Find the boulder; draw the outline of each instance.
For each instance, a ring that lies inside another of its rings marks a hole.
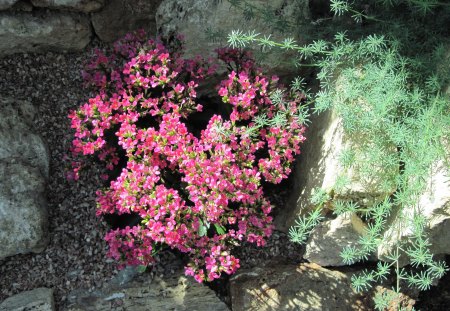
[[[33,105],[26,101],[16,100],[9,98],[0,98],[0,160],[5,160],[16,159],[16,162],[38,169],[40,173],[44,178],[48,178],[49,174],[49,152],[47,147],[42,138],[37,133],[33,132],[33,120],[36,116],[36,111]]]
[[[103,311],[118,310],[119,307],[122,310],[145,311],[181,310],[211,311],[225,311],[229,310],[227,306],[217,298],[214,292],[205,285],[199,284],[191,278],[185,277],[182,271],[178,271],[174,275],[161,278],[156,277],[152,279],[150,274],[146,273],[125,284],[113,281],[102,288],[92,292],[86,291],[77,291],[68,295],[69,305],[65,311]]]
[[[42,251],[48,243],[47,230],[47,208],[44,195],[45,185],[44,179],[38,169],[19,163],[15,163],[14,160],[10,161],[0,160],[0,228],[0,243],[2,246],[0,250],[0,259],[16,254],[33,252],[37,253]]]
[[[5,10],[11,8],[15,3],[19,1],[20,0],[0,0],[0,10]]]
[[[87,16],[72,13],[56,12],[46,12],[40,11],[35,13],[31,12],[0,13],[0,57],[8,54],[32,52],[41,52],[49,50],[56,51],[76,51],[81,50],[90,42],[91,32],[90,22]]]
[[[349,278],[341,272],[328,270],[314,264],[302,264],[298,266],[288,265],[281,265],[240,271],[230,279],[230,287],[232,306],[232,311],[306,310],[310,311],[345,310],[369,310],[361,299],[363,297],[355,293],[351,286]]]
[[[53,296],[53,290],[46,288],[38,288],[36,289],[18,294],[4,300],[0,305],[0,311],[52,311],[56,310],[55,308]]]
[[[200,55],[206,58],[210,56],[216,56],[214,49],[227,46],[227,35],[233,30],[253,30],[264,35],[270,35],[273,40],[283,40],[285,36],[274,30],[273,25],[261,18],[256,17],[251,19],[246,18],[243,8],[232,7],[228,1],[194,0],[166,0],[159,6],[156,17],[158,33],[167,38],[181,33],[185,40],[185,57],[192,57]],[[309,6],[307,2],[288,2],[281,0],[270,1],[270,6],[267,1],[257,0],[246,1],[256,7],[264,9],[272,8],[274,14],[285,20],[303,23],[303,30],[310,26]],[[264,70],[276,69],[274,73],[279,75],[291,74],[296,71],[290,60],[295,59],[295,53],[283,53],[279,50],[258,55],[263,58]],[[302,43],[303,39],[297,36],[297,42]]]
[[[145,29],[149,35],[156,35],[156,24],[155,17],[157,8],[162,0],[137,0],[133,1],[121,0],[108,0],[106,4],[102,10],[92,14],[91,18],[93,27],[96,34],[102,41],[111,42],[120,38],[128,32],[139,29]]]
[[[358,239],[363,234],[366,227],[364,223],[356,214],[347,212],[340,215],[334,219],[321,222],[311,233],[306,245],[306,251],[303,257],[309,261],[317,264],[321,266],[344,266],[345,264],[340,255],[345,246],[351,246],[358,247]]]
[[[42,251],[48,243],[47,230],[47,206],[45,196],[45,187],[49,172],[49,155],[44,142],[37,134],[33,133],[31,123],[34,116],[32,106],[26,102],[15,101],[10,99],[0,99],[0,120],[0,245],[0,259],[9,256],[21,253],[36,252]]]
[[[346,146],[341,120],[335,111],[328,110],[317,116],[313,116],[312,121],[305,134],[306,140],[302,147],[301,154],[293,171],[294,182],[293,191],[289,198],[286,206],[275,219],[275,223],[278,229],[286,232],[293,225],[298,217],[307,213],[312,210],[315,206],[310,200],[316,188],[322,188],[328,191],[332,189],[339,174],[340,165],[338,157],[341,149],[342,151]]]
[[[345,170],[341,163],[340,158],[342,151],[358,147],[358,142],[353,138],[345,134],[341,119],[336,111],[331,109],[313,117],[310,126],[305,134],[306,140],[302,147],[302,152],[299,158],[298,163],[293,171],[294,185],[292,192],[285,207],[274,220],[278,229],[286,232],[295,222],[298,217],[306,214],[316,207],[310,200],[316,189],[323,189],[333,196],[330,198],[356,202],[362,205],[369,205],[379,202],[387,195],[392,193],[395,189],[385,190],[381,187],[384,174],[373,174],[370,180],[364,179],[357,171],[349,169]],[[338,179],[345,172],[349,179],[349,183],[342,189],[337,190],[335,186]]]
[[[53,9],[60,9],[74,11],[78,11],[86,13],[97,11],[103,7],[105,3],[105,0],[31,0],[32,4],[36,7],[43,7]]]
[[[445,254],[450,255],[450,171],[448,165],[445,161],[439,161],[434,164],[426,181],[426,186],[423,192],[419,197],[418,204],[409,208],[405,208],[392,215],[392,220],[384,234],[383,240],[378,249],[378,255],[379,259],[385,260],[387,255],[393,252],[397,244],[407,244],[413,233],[413,225],[412,220],[414,213],[419,213],[424,216],[428,223],[427,233],[429,241],[431,244],[430,251],[435,255]],[[401,262],[403,265],[408,263],[405,257]]]

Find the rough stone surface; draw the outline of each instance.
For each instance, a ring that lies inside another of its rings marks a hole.
[[[35,13],[21,12],[13,13],[0,13],[0,57],[8,54],[32,52],[40,52],[48,50],[57,51],[70,51],[81,50],[89,43],[91,35],[91,29],[88,17],[71,13],[57,12],[40,12]]]
[[[109,0],[101,11],[92,14],[91,18],[95,33],[102,41],[111,42],[118,39],[128,32],[138,29],[143,28],[151,35],[156,35],[156,26],[155,15],[158,6],[162,0],[137,0],[133,1],[123,0]]]
[[[19,1],[20,0],[0,0],[0,10],[5,10],[11,8],[15,3]]]
[[[338,175],[339,165],[338,157],[340,152],[345,146],[343,130],[340,120],[335,112],[331,111],[327,111],[313,118],[310,126],[305,134],[307,138],[302,147],[302,152],[294,171],[294,190],[289,199],[286,207],[275,220],[278,229],[286,231],[293,225],[298,216],[311,210],[313,206],[310,201],[313,192],[316,187],[329,190],[334,184]]]
[[[398,213],[393,215],[393,220],[384,234],[384,239],[378,250],[378,257],[381,259],[386,259],[386,255],[393,251],[396,244],[406,242],[412,235],[412,224],[411,220],[415,212],[418,212],[426,218],[429,224],[427,231],[432,253],[436,255],[443,254],[450,254],[450,172],[448,166],[444,161],[438,161],[433,167],[430,175],[427,180],[426,187],[419,199],[417,206],[403,209],[400,214]],[[405,258],[402,262],[404,265],[408,263]]]
[[[12,11],[19,11],[28,12],[32,12],[34,8],[30,1],[28,0],[20,0],[14,4],[10,9]]]
[[[37,7],[44,7],[54,9],[65,9],[73,11],[80,11],[86,13],[96,11],[102,8],[105,3],[105,0],[31,0],[32,4]]]
[[[55,309],[53,298],[53,290],[46,288],[38,288],[33,290],[20,293],[7,299],[0,304],[0,311],[54,311]]]
[[[345,213],[332,220],[325,221],[319,224],[312,232],[306,244],[306,250],[304,258],[321,266],[341,266],[345,265],[340,255],[344,247],[349,246],[358,246],[358,239],[364,232],[366,226],[360,218],[353,213]]]
[[[333,192],[336,181],[339,175],[343,173],[343,168],[340,163],[339,158],[343,150],[357,145],[350,138],[345,135],[342,124],[342,120],[334,110],[328,110],[313,118],[311,125],[307,130],[306,135],[307,139],[302,147],[302,152],[294,171],[294,189],[290,197],[284,210],[280,212],[274,222],[279,230],[286,231],[293,225],[298,216],[303,215],[312,210],[315,206],[310,201],[315,189],[320,188],[324,189],[329,193]],[[364,205],[367,204],[377,202],[387,194],[378,188],[382,181],[375,174],[370,182],[361,180],[361,177],[357,173],[350,171],[348,173],[350,177],[350,182],[340,194],[335,193],[334,199],[350,199]]]
[[[148,311],[177,310],[216,311],[225,311],[229,310],[227,306],[217,298],[214,292],[206,286],[195,282],[194,280],[186,278],[181,271],[180,272],[162,279],[157,277],[153,279],[147,274],[143,274],[136,278],[131,282],[124,285],[113,281],[101,289],[91,292],[86,292],[78,291],[69,295],[69,301],[73,302],[65,311],[102,311],[119,310]]]
[[[49,154],[48,149],[42,138],[38,134],[33,132],[33,120],[36,116],[36,112],[34,106],[30,103],[26,101],[14,100],[10,98],[0,98],[0,160],[5,160],[14,159],[18,162],[37,168],[43,177],[48,178],[49,174]]]
[[[298,266],[289,265],[259,268],[239,272],[230,279],[230,287],[233,311],[306,310],[310,311],[345,310],[368,310],[358,296],[352,289],[349,280],[346,275],[340,272],[325,269],[315,264],[302,264]]]
[[[45,183],[43,178],[38,169],[30,167],[21,163],[8,162],[1,159],[0,164],[0,226],[0,243],[2,246],[0,250],[0,259],[16,254],[33,252],[37,253],[42,251],[48,243],[47,232],[47,217],[46,202],[44,197]]]
[[[22,101],[14,101],[10,99],[1,99],[0,118],[0,243],[0,259],[9,256],[21,253],[36,252],[41,252],[48,242],[47,233],[47,206],[44,193],[46,181],[49,173],[49,155],[45,144],[39,136],[32,132],[31,123],[34,117],[33,108],[29,103]]]
[[[244,18],[243,10],[231,6],[228,1],[192,0],[167,0],[162,3],[158,9],[156,20],[159,34],[168,37],[181,33],[185,39],[185,56],[190,57],[201,55],[205,57],[215,56],[215,49],[226,45],[226,36],[233,30],[254,30],[259,33],[272,36],[274,40],[285,38],[272,30],[271,26],[260,18],[254,18],[250,20]],[[296,17],[307,25],[310,17],[307,1],[301,7],[297,7],[295,3],[281,0],[270,1],[270,7],[284,19],[290,21]],[[269,53],[265,55],[264,68],[269,69],[277,68],[277,74],[281,75],[294,72],[294,66],[285,60],[294,59],[290,53],[280,57],[280,50],[275,53]],[[268,9],[268,2],[260,0],[247,1],[257,7]],[[212,33],[217,34],[213,40],[208,35]],[[300,43],[302,38],[296,38]]]

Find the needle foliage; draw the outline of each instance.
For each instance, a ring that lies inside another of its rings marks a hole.
[[[430,250],[430,243],[427,237],[428,223],[418,199],[426,190],[426,182],[435,166],[439,164],[448,174],[450,131],[450,33],[448,25],[450,18],[450,8],[448,3],[431,0],[399,0],[357,1],[331,0],[322,12],[308,21],[313,30],[303,36],[310,43],[300,44],[294,39],[301,31],[297,24],[287,21],[281,27],[286,39],[279,41],[271,40],[270,36],[250,30],[235,30],[228,35],[228,43],[234,47],[251,47],[276,53],[281,50],[296,51],[296,66],[312,66],[316,68],[316,77],[321,86],[315,93],[311,111],[318,114],[332,109],[342,121],[344,132],[355,143],[341,153],[340,160],[343,168],[333,189],[316,189],[311,201],[317,208],[299,218],[289,232],[292,242],[304,243],[315,226],[323,220],[323,211],[330,208],[336,216],[347,212],[356,213],[368,224],[366,231],[360,238],[359,245],[344,248],[341,254],[344,263],[351,264],[367,259],[381,248],[390,246],[386,260],[378,262],[377,268],[352,277],[353,286],[358,291],[368,290],[377,282],[384,282],[393,273],[397,279],[392,293],[379,293],[374,299],[377,310],[385,310],[394,303],[406,286],[426,290],[449,269],[444,262],[436,260]],[[362,202],[344,196],[356,171],[363,186],[375,187],[381,195],[376,200]],[[249,1],[233,0],[230,5],[255,13],[245,15],[252,18],[270,19],[269,10],[257,10]],[[411,231],[407,239],[400,238],[405,230]],[[304,87],[297,79],[292,87]],[[397,241],[392,245],[383,245],[392,240]],[[385,237],[389,228],[392,237]],[[404,268],[405,257],[410,265]],[[304,1],[294,1],[300,6]],[[397,221],[387,224],[393,218]],[[404,307],[397,305],[399,311]]]

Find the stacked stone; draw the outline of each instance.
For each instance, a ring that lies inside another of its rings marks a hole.
[[[33,0],[29,1],[17,0],[0,0],[0,57],[11,54],[18,53],[52,51],[78,51],[86,47],[93,37],[98,36],[102,41],[110,42],[115,40],[132,30],[142,28],[146,30],[151,34],[155,34],[156,30],[155,13],[161,0],[141,0],[137,1],[117,0]]]

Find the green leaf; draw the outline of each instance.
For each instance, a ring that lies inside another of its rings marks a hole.
[[[207,222],[205,223],[201,220],[199,220],[200,224],[198,231],[198,235],[201,237],[206,236],[207,232],[207,231],[209,228],[210,224]]]
[[[366,272],[368,271],[364,271],[358,275],[353,275],[351,278],[351,282],[354,289],[358,292],[366,291],[372,287],[371,281],[372,282],[374,281],[372,273]]]
[[[226,228],[220,225],[216,224],[214,224],[214,226],[216,230],[216,232],[220,235],[222,235],[226,233]]]
[[[310,199],[311,203],[315,205],[320,205],[326,203],[330,198],[329,194],[324,189],[320,188],[314,188],[313,191],[313,193]]]
[[[358,261],[358,250],[353,246],[347,246],[341,251],[340,255],[343,261],[346,265],[350,265],[353,264]]]
[[[324,218],[322,215],[322,209],[319,207],[305,216],[300,216],[296,221],[294,226],[289,229],[289,237],[292,242],[299,244],[304,244],[307,240],[308,237],[312,231],[320,222],[324,220]]]

